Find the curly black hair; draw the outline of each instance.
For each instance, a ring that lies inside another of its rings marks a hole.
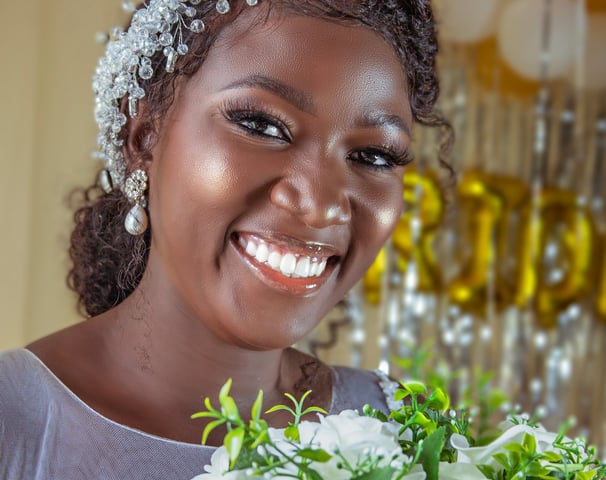
[[[439,91],[436,64],[438,49],[435,22],[429,0],[260,0],[267,3],[266,13],[276,9],[285,14],[310,16],[350,25],[366,26],[381,35],[394,49],[399,58],[408,82],[409,98],[414,120],[422,125],[440,129],[442,141],[439,147],[439,163],[449,169],[446,158],[452,141],[452,130],[449,123],[436,108]],[[106,194],[95,184],[81,191],[81,205],[74,214],[75,227],[71,236],[70,254],[72,267],[68,275],[68,285],[78,294],[80,311],[87,316],[98,315],[118,304],[134,290],[140,281],[146,266],[150,243],[150,228],[143,236],[133,237],[123,228],[123,219],[131,205],[119,190]],[[141,84],[146,92],[146,107],[143,114],[144,130],[154,135],[159,124],[172,103],[177,79],[191,77],[202,67],[208,51],[224,27],[245,9],[244,2],[232,2],[232,11],[227,15],[219,15],[215,10],[213,1],[206,1],[197,6],[197,17],[203,19],[207,27],[203,35],[197,35],[187,31],[185,41],[190,46],[189,53],[180,59],[174,72],[168,73],[160,66],[164,59],[160,52],[153,59],[155,75]],[[141,142],[144,156],[151,142]],[[128,135],[125,127],[121,135]],[[261,23],[265,17],[257,19]]]

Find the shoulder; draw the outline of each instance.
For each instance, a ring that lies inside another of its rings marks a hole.
[[[28,350],[23,349],[0,353],[0,479],[55,480],[67,480],[87,478],[122,479],[177,478],[191,478],[202,471],[203,464],[210,463],[211,449],[198,445],[186,444],[152,436],[109,420],[88,407],[56,377],[38,357]]]
[[[14,442],[15,438],[19,436],[39,433],[34,431],[39,426],[44,424],[44,413],[49,402],[48,395],[48,381],[45,374],[45,368],[41,363],[32,353],[25,349],[20,349],[0,353],[0,443],[6,440]]]
[[[45,427],[50,415],[48,408],[52,402],[49,398],[49,391],[50,374],[43,365],[32,353],[25,349],[20,349],[0,353],[0,478],[39,478],[30,474],[28,458],[33,455],[37,455],[38,450],[42,447],[41,442],[44,437]]]
[[[352,409],[360,411],[367,404],[386,413],[398,406],[393,402],[393,394],[398,385],[385,374],[378,370],[372,371],[336,365],[333,369],[333,399],[331,407],[331,413],[337,413],[346,409]]]
[[[21,408],[25,400],[39,397],[42,390],[44,390],[42,381],[45,375],[45,368],[37,358],[29,351],[25,349],[18,349],[0,353],[0,407],[4,413],[9,405],[19,406]]]

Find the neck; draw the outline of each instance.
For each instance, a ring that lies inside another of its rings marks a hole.
[[[203,426],[190,419],[191,414],[203,409],[203,398],[208,397],[217,408],[219,390],[228,379],[232,379],[231,395],[236,399],[242,417],[246,418],[259,391],[263,390],[265,407],[285,402],[284,393],[289,392],[299,397],[307,388],[315,391],[310,399],[316,405],[328,407],[332,390],[329,369],[309,357],[290,349],[261,349],[242,344],[237,338],[227,337],[222,328],[210,318],[203,318],[187,310],[166,284],[158,285],[144,276],[140,286],[120,305],[99,317],[91,319],[91,338],[102,339],[102,350],[96,368],[103,369],[104,380],[108,382],[103,389],[110,392],[98,409],[103,410],[109,403],[108,416],[121,422],[161,436],[198,443]],[[268,419],[274,425],[284,425],[289,419]]]
[[[200,402],[201,396],[216,399],[220,388],[229,378],[233,379],[232,394],[244,404],[252,403],[260,388],[269,393],[281,388],[288,388],[288,380],[284,378],[284,350],[253,350],[229,343],[212,333],[200,320],[179,314],[158,302],[150,304],[144,290],[138,289],[116,311],[114,326],[107,345],[116,364],[124,366],[130,370],[129,375],[135,374],[143,384],[157,392],[158,385],[163,385],[163,402],[169,401],[175,407],[191,408],[192,400]]]

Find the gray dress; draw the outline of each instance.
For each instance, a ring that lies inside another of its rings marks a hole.
[[[215,448],[174,441],[148,434],[112,421],[91,409],[72,392],[32,353],[24,348],[0,354],[0,480],[74,480],[78,479],[153,480],[189,479],[202,472]],[[386,393],[390,386],[375,373],[346,367],[332,367],[333,389],[330,413],[334,414],[346,409],[361,409],[366,403],[387,412]]]

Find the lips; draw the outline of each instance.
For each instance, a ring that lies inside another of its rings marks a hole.
[[[238,249],[247,262],[264,281],[274,287],[294,293],[309,292],[319,287],[327,278],[337,261],[336,249],[328,246],[314,243],[304,242],[290,238],[270,239],[247,233],[239,233],[235,237]]]

